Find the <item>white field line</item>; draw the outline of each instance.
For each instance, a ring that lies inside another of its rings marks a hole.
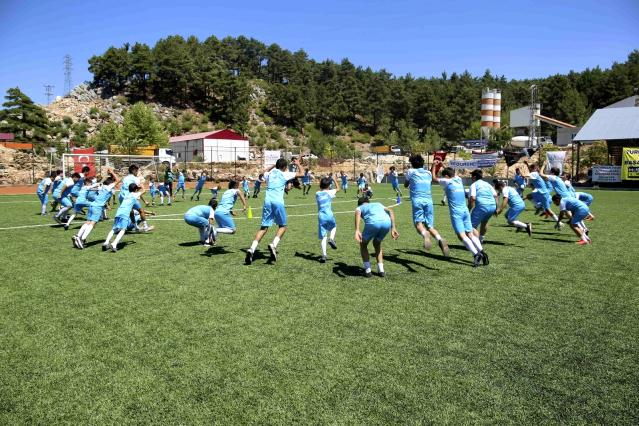
[[[173,216],[181,216],[185,213],[178,213],[174,214],[152,216],[148,216],[147,220],[152,221],[182,221],[184,218],[167,218]],[[58,226],[58,223],[53,223],[49,224],[43,224],[27,225],[8,227],[1,227],[0,230],[9,230],[24,229],[41,227],[45,227]],[[298,217],[317,216],[317,212],[312,213],[304,214],[292,214],[286,216],[288,217]],[[351,213],[355,212],[355,210],[346,211],[334,212],[334,214],[342,214]],[[234,220],[244,220],[249,218],[243,217],[235,217]],[[400,204],[394,204],[386,207],[390,208],[394,208]],[[253,220],[261,219],[261,216],[254,216]],[[82,223],[81,220],[76,223]]]

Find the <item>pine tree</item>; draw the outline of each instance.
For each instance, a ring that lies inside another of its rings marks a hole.
[[[16,140],[25,140],[46,141],[49,128],[49,121],[44,109],[35,104],[32,100],[17,87],[13,88],[9,88],[5,97],[6,101],[3,104],[4,110],[0,111],[0,124],[2,131],[14,133]]]

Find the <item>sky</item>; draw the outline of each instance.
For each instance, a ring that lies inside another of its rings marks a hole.
[[[87,61],[93,55],[102,53],[110,46],[120,46],[125,43],[144,42],[152,46],[158,39],[175,34],[197,36],[201,41],[212,34],[218,37],[246,35],[268,44],[273,43],[292,51],[303,49],[315,60],[330,59],[336,61],[347,58],[356,65],[386,70],[396,75],[410,74],[416,77],[440,76],[444,70],[448,73],[468,71],[481,77],[486,69],[510,79],[535,78],[598,66],[608,68],[615,62],[625,61],[632,50],[639,48],[639,0],[504,0],[500,1],[408,0],[383,1],[373,0],[275,1],[205,1],[183,0],[170,2],[139,0],[81,1],[59,0],[0,0],[0,93],[4,94],[8,88],[17,86],[38,103],[46,103],[44,84],[54,85],[54,95],[62,95],[64,88],[63,56],[70,54],[73,61],[73,85],[92,80]]]

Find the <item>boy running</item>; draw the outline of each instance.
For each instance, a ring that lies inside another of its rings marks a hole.
[[[249,181],[248,177],[244,176],[242,182],[242,189],[244,193],[244,197],[247,198],[249,197],[250,191]]]
[[[75,218],[77,214],[83,214],[84,208],[88,207],[90,202],[89,199],[89,192],[95,192],[100,185],[92,181],[91,181],[89,182],[85,182],[78,193],[73,206],[73,213],[69,217],[67,221],[64,226],[65,230],[69,228]]]
[[[304,175],[302,177],[303,191],[303,195],[308,195],[309,191],[310,193],[312,178],[312,174],[309,169],[305,169]]]
[[[246,211],[248,207],[246,199],[241,191],[238,190],[238,182],[233,180],[229,182],[228,188],[223,194],[215,211],[215,221],[217,224],[217,233],[228,234],[234,234],[236,231],[236,226],[232,217],[234,211],[232,211],[238,196],[243,206],[243,211]]]
[[[459,239],[473,255],[473,267],[477,267],[482,263],[487,266],[489,262],[487,255],[478,237],[474,235],[469,211],[467,206],[464,186],[461,178],[456,176],[454,169],[447,167],[442,170],[442,178],[437,178],[436,171],[441,164],[441,160],[436,159],[431,169],[431,173],[433,181],[440,184],[444,189],[448,203],[451,223],[455,232]]]
[[[392,186],[392,189],[397,193],[395,194],[399,197],[403,196],[403,195],[399,186],[398,179],[398,174],[395,167],[391,166],[389,172],[385,175],[387,175]]]
[[[358,196],[363,192],[367,182],[366,178],[364,177],[364,173],[360,173],[360,175],[358,179],[357,178],[358,192]]]
[[[205,184],[207,179],[207,175],[206,172],[202,172],[197,181],[194,193],[191,197],[192,202],[195,196],[198,202],[199,201],[201,192]]]
[[[498,216],[508,204],[509,208],[506,214],[507,223],[512,226],[516,227],[517,231],[524,230],[531,236],[532,234],[532,223],[524,223],[516,219],[525,209],[525,204],[519,193],[516,189],[506,185],[503,181],[494,180],[495,190],[502,195],[502,202],[495,212],[495,216]]]
[[[260,174],[254,183],[254,187],[253,198],[257,198],[259,194],[261,191],[261,186],[264,181],[264,175],[262,174]]]
[[[514,181],[516,190],[519,196],[523,198],[523,193],[526,186],[526,179],[522,176],[519,168],[516,168],[515,172]]]
[[[177,188],[175,193],[175,197],[177,197],[177,195],[180,191],[181,189],[182,193],[182,197],[183,201],[185,198],[185,178],[184,171],[179,171],[178,174],[178,181]]]
[[[365,277],[370,278],[372,275],[372,271],[368,249],[369,242],[373,240],[373,246],[375,250],[375,255],[379,276],[384,278],[385,274],[383,263],[383,253],[381,245],[383,240],[390,230],[393,241],[400,236],[396,229],[394,214],[392,210],[387,208],[380,203],[370,203],[370,200],[365,196],[358,199],[358,206],[355,212],[355,238],[360,246],[360,253],[362,257]],[[362,233],[360,230],[360,225],[363,219],[364,223],[364,229]]]
[[[576,244],[581,245],[591,244],[585,224],[583,222],[584,219],[589,220],[593,220],[594,218],[590,212],[588,206],[575,198],[563,198],[556,193],[552,198],[553,203],[561,209],[557,222],[556,229],[558,229],[561,219],[569,213],[572,215],[570,222],[570,226],[579,238]]]
[[[424,158],[418,154],[414,154],[409,159],[412,168],[407,171],[404,186],[409,189],[409,193],[411,201],[413,221],[416,231],[422,236],[424,249],[428,251],[432,248],[431,235],[435,238],[444,256],[448,257],[450,253],[447,243],[434,227],[434,210],[432,198],[432,176],[431,172],[424,169]]]
[[[139,200],[144,192],[142,188],[135,183],[131,183],[128,188],[128,193],[120,203],[115,216],[112,228],[102,246],[102,250],[105,251],[110,248],[113,253],[117,252],[117,246],[123,236],[131,223],[131,212],[136,205],[139,206]],[[149,227],[144,223],[144,231],[150,231]],[[117,235],[111,244],[111,239],[117,232]]]
[[[115,187],[120,181],[119,177],[111,170],[107,170],[108,176],[101,185],[93,202],[89,206],[85,224],[83,224],[76,235],[71,238],[74,246],[80,249],[84,249],[84,245],[89,235],[96,223],[102,219],[105,207],[115,192]]]
[[[277,259],[277,246],[287,229],[287,220],[284,202],[284,192],[287,186],[288,181],[297,178],[297,172],[287,172],[287,160],[280,158],[275,165],[268,168],[265,174],[266,186],[266,193],[263,206],[261,227],[257,232],[253,241],[246,253],[245,264],[249,265],[252,263],[254,253],[258,246],[260,241],[274,222],[279,228],[271,244],[267,245],[270,252],[270,261],[274,263]],[[302,170],[299,161],[295,158],[294,163],[297,171]]]
[[[348,186],[348,176],[342,171],[340,171],[340,176],[342,189],[346,195],[347,192]]]
[[[80,174],[76,172],[70,178],[68,177],[63,179],[54,192],[54,197],[61,207],[57,214],[55,214],[53,218],[57,223],[61,224],[66,217],[66,213],[72,208],[73,204],[71,198],[71,192],[75,184],[80,178]]]
[[[55,178],[55,173],[51,172],[49,176],[45,175],[44,179],[41,179],[37,187],[37,195],[41,203],[41,215],[43,216],[47,215],[48,193],[51,188],[53,183],[52,178]]]
[[[470,187],[469,196],[469,209],[471,209],[471,222],[475,233],[482,243],[487,230],[488,221],[495,213],[498,201],[498,195],[494,188],[488,183],[483,180],[483,172],[479,169],[471,171],[471,178],[473,182]]]
[[[330,188],[330,178],[325,177],[320,180],[320,191],[316,191],[316,200],[318,208],[318,236],[320,240],[322,255],[320,259],[320,263],[326,263],[327,257],[327,243],[333,249],[338,249],[335,242],[336,228],[336,223],[334,215],[332,211],[332,202],[339,190],[339,185],[336,181],[337,188],[333,189]]]
[[[216,200],[212,198],[207,205],[201,205],[190,208],[184,215],[184,219],[186,223],[197,228],[200,236],[200,244],[207,246],[215,243],[216,237],[215,227],[213,227],[215,211],[218,204]]]
[[[529,184],[537,190],[536,194],[533,199],[541,203],[541,208],[547,217],[552,217],[557,222],[557,215],[550,209],[551,199],[545,180],[539,172],[539,166],[536,164],[529,164],[525,162],[529,170]]]

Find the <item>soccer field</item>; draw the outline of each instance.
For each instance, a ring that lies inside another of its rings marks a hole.
[[[69,232],[52,225],[51,217],[40,218],[37,196],[0,196],[0,237],[3,261],[0,270],[0,423],[234,423],[600,423],[639,423],[639,251],[636,232],[639,192],[593,191],[595,221],[589,223],[593,245],[577,247],[572,230],[554,231],[552,222],[535,217],[529,203],[520,220],[534,222],[532,238],[505,225],[504,217],[493,218],[485,246],[491,265],[472,269],[472,257],[453,234],[446,207],[436,206],[436,226],[451,245],[451,260],[444,259],[436,246],[426,254],[411,223],[410,200],[394,208],[401,238],[384,240],[386,277],[363,278],[352,215],[356,205],[353,189],[333,201],[338,227],[336,252],[329,249],[329,262],[320,265],[315,199],[294,190],[287,198],[290,229],[281,242],[277,264],[267,264],[267,246],[275,232],[267,234],[251,267],[243,265],[244,253],[259,226],[261,200],[250,199],[255,218],[237,217],[238,233],[219,236],[217,245],[208,249],[197,245],[197,230],[185,224],[181,216],[193,203],[179,200],[172,206],[156,207],[152,234],[126,234],[117,253],[101,252],[100,245],[113,221],[97,224],[84,251],[73,249],[70,237],[83,222],[77,219]],[[396,204],[388,185],[376,185],[375,198],[387,205]],[[434,196],[436,204],[442,197],[438,187]]]

